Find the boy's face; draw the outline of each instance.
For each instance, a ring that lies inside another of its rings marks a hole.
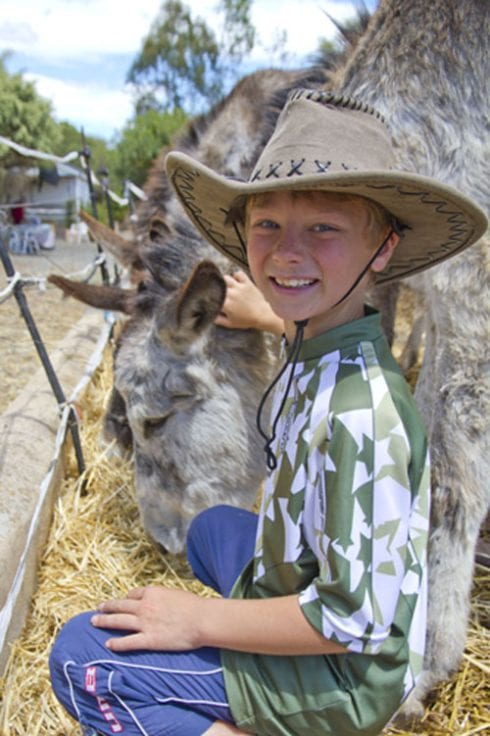
[[[367,204],[360,198],[341,199],[326,193],[309,193],[293,196],[286,192],[273,192],[254,198],[248,210],[247,227],[247,250],[251,273],[256,284],[276,314],[285,320],[288,339],[294,335],[294,321],[309,319],[304,337],[312,337],[334,327],[362,317],[365,293],[369,283],[368,274],[341,305],[334,306],[351,287],[387,234],[389,229],[375,240],[370,226],[370,214]],[[398,240],[395,234],[373,263],[372,270],[377,271],[384,269]]]

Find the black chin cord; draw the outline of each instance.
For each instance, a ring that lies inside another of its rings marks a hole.
[[[277,466],[277,459],[271,447],[276,437],[276,431],[278,422],[283,410],[288,396],[303,339],[305,326],[307,325],[308,319],[295,322],[297,330],[287,360],[276,377],[269,386],[262,397],[257,412],[256,422],[259,433],[266,441],[264,448],[266,455],[267,467],[271,470],[275,470]],[[284,374],[288,367],[291,366],[288,382],[282,398],[280,406],[276,415],[272,423],[271,437],[262,428],[262,414],[265,403],[271,392]],[[394,231],[392,229],[371,258],[347,292],[330,308],[333,309],[344,301],[356,288],[388,241]]]
[[[267,389],[262,398],[258,408],[256,421],[258,430],[260,434],[266,441],[264,448],[266,455],[268,470],[274,470],[277,466],[277,459],[271,447],[276,437],[276,431],[278,422],[288,396],[303,339],[304,329],[309,320],[295,322],[297,328],[290,352],[284,365],[276,377]],[[289,365],[291,368],[287,385],[282,398],[280,406],[272,424],[271,437],[262,429],[261,419],[265,403],[271,392],[281,378],[284,374]]]
[[[386,237],[370,259],[365,267],[361,272],[357,278],[349,289],[332,307],[332,309],[342,303],[354,290],[358,285],[387,243],[394,231],[392,228]]]

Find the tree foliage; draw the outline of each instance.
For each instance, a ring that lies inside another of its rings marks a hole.
[[[50,102],[39,95],[33,83],[25,80],[21,73],[9,74],[6,68],[5,62],[6,56],[2,55],[0,59],[0,130],[2,135],[25,147],[34,148],[48,152],[53,152],[53,148],[59,140],[59,132],[58,127],[52,116],[52,106]],[[2,165],[18,162],[18,156],[5,146],[0,146],[0,160]]]
[[[143,43],[142,49],[129,70],[128,81],[135,85],[138,99],[148,101],[164,110],[184,109],[194,114],[215,103],[224,93],[236,74],[235,70],[244,56],[253,48],[255,41],[255,31],[250,19],[251,0],[221,0],[217,8],[223,17],[221,38],[199,17],[193,18],[190,9],[179,0],[166,0],[161,7],[159,13]]]
[[[114,153],[114,173],[119,182],[129,179],[139,186],[143,186],[147,178],[149,170],[153,162],[164,147],[169,144],[173,136],[184,124],[186,120],[186,115],[180,108],[171,113],[167,112],[162,113],[150,108],[142,114],[135,116],[131,122],[123,129]]]

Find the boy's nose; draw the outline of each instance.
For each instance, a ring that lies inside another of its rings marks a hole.
[[[289,229],[284,231],[276,244],[273,255],[278,260],[290,262],[299,262],[303,257],[303,247],[299,233],[293,229]]]

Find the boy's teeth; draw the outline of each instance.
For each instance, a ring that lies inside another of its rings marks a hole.
[[[306,279],[284,279],[276,278],[275,281],[281,286],[292,288],[304,286],[312,284],[314,280]]]

